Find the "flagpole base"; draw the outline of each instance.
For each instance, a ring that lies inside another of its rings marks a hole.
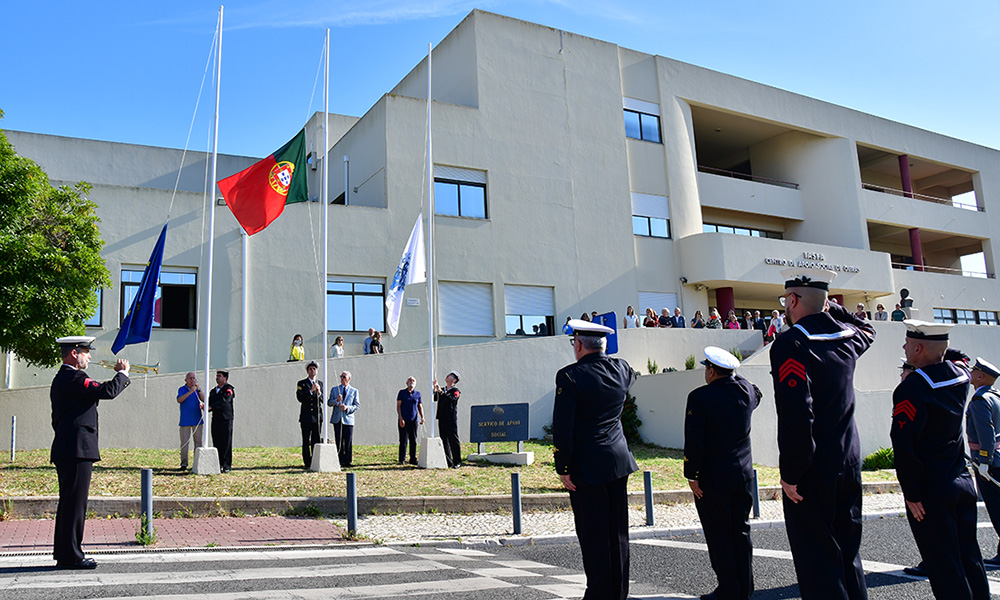
[[[322,445],[318,443],[313,446],[313,454],[311,464],[309,470],[315,472],[340,472],[341,468],[339,463],[338,450],[336,444],[327,443]]]
[[[448,468],[447,460],[441,438],[435,437],[421,438],[419,447],[418,464],[419,468],[428,469],[444,469]]]
[[[193,468],[192,473],[200,475],[210,475],[221,474],[218,451],[216,447],[199,447],[194,450]]]

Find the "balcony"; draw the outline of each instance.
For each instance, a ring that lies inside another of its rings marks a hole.
[[[698,181],[701,206],[757,214],[787,219],[804,220],[804,212],[802,194],[795,183],[703,166],[699,166]]]
[[[867,183],[863,183],[862,188],[866,190],[925,201],[945,205],[952,206],[972,211],[985,212],[985,208],[977,205],[974,201],[970,201],[963,199],[958,199],[942,198],[925,194],[916,193]]]

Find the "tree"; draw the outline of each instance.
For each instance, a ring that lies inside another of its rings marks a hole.
[[[44,171],[30,159],[18,156],[4,133],[0,129],[0,351],[13,353],[33,365],[53,366],[59,362],[59,352],[54,340],[59,337],[84,334],[83,321],[91,316],[97,308],[95,289],[111,284],[110,276],[100,253],[104,243],[100,236],[95,204],[86,197],[91,187],[82,181],[73,186],[53,187]]]

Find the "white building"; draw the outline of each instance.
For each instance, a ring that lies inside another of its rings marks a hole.
[[[1000,152],[707,69],[507,17],[474,10],[433,50],[433,116],[438,344],[445,347],[512,339],[542,323],[546,332],[558,331],[566,317],[596,310],[624,315],[625,307],[680,308],[689,320],[696,310],[776,310],[783,283],[779,271],[789,264],[818,263],[839,271],[830,292],[850,307],[862,302],[871,313],[880,302],[891,312],[905,287],[920,319],[996,325],[1000,294],[994,273],[1000,257],[990,242],[1000,228]],[[383,295],[425,195],[426,59],[360,117],[330,116],[330,159],[330,224],[328,295],[332,337],[344,335],[349,355],[358,355],[369,326],[384,330]],[[320,204],[291,204],[269,228],[248,240],[245,258],[239,227],[226,206],[217,206],[211,362],[214,368],[284,362],[294,333],[304,334],[308,356],[321,356]],[[128,284],[147,259],[166,214],[181,153],[174,150],[7,131],[18,152],[37,161],[55,182],[92,182],[113,288],[102,290],[102,307],[90,332],[101,349],[110,347],[127,307]],[[204,154],[189,156],[173,206],[161,278],[163,321],[147,346],[128,346],[121,355],[174,373],[200,367],[204,361],[197,327],[205,321],[203,231]],[[426,349],[428,320],[424,284],[406,290],[420,304],[404,306],[398,337],[382,340],[389,352]],[[47,384],[51,376],[15,363],[9,377],[13,387]],[[223,157],[220,179],[254,162],[249,157]],[[962,271],[961,257],[981,254],[987,273]],[[309,122],[310,150],[319,158],[320,114]],[[310,195],[318,196],[319,170],[310,171]],[[242,311],[243,280],[247,292],[246,331]],[[982,327],[981,333],[993,340],[999,330]],[[344,157],[349,157],[345,204]]]

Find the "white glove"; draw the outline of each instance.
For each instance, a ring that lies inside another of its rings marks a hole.
[[[981,477],[985,479],[989,479],[989,465],[981,463],[977,464],[977,469]]]

